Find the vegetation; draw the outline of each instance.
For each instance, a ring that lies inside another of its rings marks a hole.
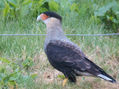
[[[3,89],[9,89],[7,88],[15,89],[19,87],[21,87],[21,85],[24,86],[24,84],[27,84],[27,82],[33,80],[35,78],[36,74],[29,74],[27,71],[30,66],[31,66],[32,62],[33,61],[29,59],[25,59],[21,64],[21,62],[17,63],[13,61],[15,61],[17,60],[12,60],[12,61],[4,58],[0,58],[1,63],[2,62],[0,66],[0,88]]]
[[[41,13],[48,10],[58,12],[63,18],[63,27],[64,31],[68,34],[99,34],[117,32],[119,31],[119,11],[118,7],[119,1],[117,0],[0,0],[0,34],[45,34],[45,24],[36,22],[36,17]],[[22,88],[29,89],[62,89],[61,83],[63,80],[64,76],[60,73],[52,68],[47,59],[43,51],[44,36],[0,36],[0,88],[3,89],[24,89]],[[111,75],[118,81],[119,79],[119,70],[118,72],[119,66],[119,37],[117,36],[90,37],[68,36],[73,42],[77,43],[88,57],[94,62],[103,68],[107,72]],[[79,77],[77,84],[73,84],[69,83],[64,87],[67,89],[96,89],[102,87],[101,89],[105,89],[105,87],[108,89],[118,89],[119,85],[117,84],[111,84],[102,80],[95,78],[89,78],[85,77],[81,78]]]
[[[115,2],[111,2],[107,4],[107,5],[100,8],[95,12],[95,16],[99,17],[102,22],[104,23],[106,28],[109,29],[113,29],[115,33],[116,31],[117,33],[117,31],[119,27],[119,8],[118,4],[114,1]]]

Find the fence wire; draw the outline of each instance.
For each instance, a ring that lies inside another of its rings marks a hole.
[[[64,35],[71,36],[115,36],[119,35],[119,33],[110,33],[108,34],[66,34]],[[0,34],[0,36],[46,36],[46,34]]]

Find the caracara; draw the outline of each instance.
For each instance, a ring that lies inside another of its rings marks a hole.
[[[65,35],[62,29],[62,17],[57,14],[53,12],[48,11],[41,14],[37,17],[37,21],[43,21],[46,25],[47,29],[47,33],[44,46],[44,49],[50,63],[53,67],[60,71],[64,74],[66,78],[63,82],[63,86],[64,86],[67,80],[67,79],[72,82],[76,82],[76,76],[90,76],[99,77],[103,79],[111,82],[114,83],[117,81],[115,80],[102,69],[94,63],[88,59],[78,46],[69,40]]]

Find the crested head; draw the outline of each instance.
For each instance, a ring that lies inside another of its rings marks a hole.
[[[48,17],[52,17],[60,20],[61,21],[62,21],[62,17],[56,13],[55,12],[47,11],[48,12],[44,12],[42,13],[48,16]]]
[[[37,21],[40,21],[41,20],[45,23],[49,21],[50,19],[51,21],[51,17],[52,18],[59,20],[61,22],[62,21],[62,17],[56,13],[55,12],[47,11],[48,12],[44,12],[40,14],[37,18]]]

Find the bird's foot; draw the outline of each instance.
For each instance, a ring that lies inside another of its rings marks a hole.
[[[68,80],[68,78],[65,78],[63,81],[63,82],[62,86],[63,84],[63,88],[66,84]]]

